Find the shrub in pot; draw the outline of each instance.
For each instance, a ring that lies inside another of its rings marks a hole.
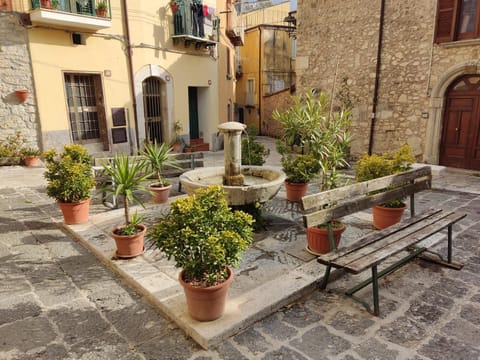
[[[253,125],[249,125],[246,130],[247,136],[242,139],[241,146],[241,153],[242,165],[249,165],[260,166],[265,163],[266,159],[270,152],[264,145],[256,140],[258,132],[257,128]]]
[[[172,156],[173,149],[165,143],[158,144],[157,142],[152,143],[148,142],[140,153],[146,160],[147,166],[153,173],[156,179],[156,182],[148,186],[148,190],[152,193],[155,203],[165,203],[168,199],[171,188],[171,185],[167,179],[162,176],[162,170],[167,166],[174,168],[179,168],[178,163]]]
[[[305,155],[299,154],[284,154],[281,159],[282,167],[286,175],[285,183],[287,198],[289,201],[298,202],[307,192],[308,183],[318,175],[320,170],[320,165],[313,155],[309,154]]]
[[[106,186],[104,190],[108,193],[112,193],[118,198],[123,200],[124,220],[124,224],[116,227],[110,233],[111,237],[115,240],[117,248],[116,256],[120,258],[131,258],[143,254],[144,250],[144,237],[147,229],[145,225],[141,224],[142,218],[138,216],[136,211],[130,218],[130,205],[135,202],[143,207],[143,201],[136,193],[137,191],[146,190],[142,183],[150,176],[150,172],[146,172],[147,165],[144,159],[140,160],[131,158],[124,154],[116,154],[110,164],[104,164],[103,167],[106,175],[112,178],[112,184]]]
[[[365,155],[361,157],[357,163],[355,179],[359,182],[366,181],[402,172],[411,169],[411,165],[416,160],[410,145],[406,144],[399,148],[397,152],[393,153],[385,153],[381,155]],[[395,199],[386,203],[374,206],[372,210],[373,214],[373,223],[375,228],[382,229],[392,225],[400,221],[406,206],[403,199]]]
[[[24,165],[28,167],[33,167],[38,166],[39,162],[39,158],[41,154],[41,152],[38,148],[34,147],[25,147],[20,150],[21,156],[23,160]]]
[[[206,188],[196,190],[194,194],[177,199],[170,204],[170,210],[166,217],[158,222],[149,234],[156,246],[167,255],[169,259],[174,258],[177,267],[183,268],[179,275],[179,280],[184,289],[187,300],[188,311],[191,317],[200,321],[210,321],[219,318],[224,312],[228,286],[233,279],[233,272],[230,268],[238,265],[241,259],[241,255],[252,242],[253,234],[253,218],[245,212],[230,209],[225,198],[225,194],[220,186],[213,185]]]
[[[82,145],[78,144],[70,144],[63,147],[63,152],[59,155],[55,149],[48,150],[45,154],[45,161],[46,171],[43,175],[47,181],[47,195],[57,200],[57,203],[62,211],[66,224],[75,224],[82,223],[88,220],[89,208],[91,195],[90,191],[94,187],[95,183],[91,165],[92,157]]]

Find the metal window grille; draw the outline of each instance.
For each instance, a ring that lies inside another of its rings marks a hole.
[[[161,83],[158,78],[150,77],[143,81],[143,91],[145,123],[146,138],[150,141],[159,143],[163,142],[162,125],[161,90]]]
[[[72,135],[73,140],[77,142],[85,142],[98,141],[100,138],[100,134],[98,113],[96,92],[95,87],[95,75],[65,74],[65,82],[69,117]]]

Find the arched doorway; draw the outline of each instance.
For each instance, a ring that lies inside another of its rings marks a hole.
[[[446,93],[442,135],[440,147],[440,164],[451,167],[476,170],[480,170],[480,140],[479,136],[480,124],[480,75],[468,75],[459,78],[451,84]]]

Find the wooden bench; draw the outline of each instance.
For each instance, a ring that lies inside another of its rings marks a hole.
[[[371,284],[373,289],[373,314],[379,315],[378,279],[390,273],[417,256],[427,258],[431,261],[456,269],[461,269],[462,264],[452,261],[452,226],[467,214],[439,209],[430,209],[420,214],[415,214],[415,193],[431,188],[431,182],[432,176],[430,167],[423,167],[402,173],[350,185],[324,192],[303,197],[301,202],[303,210],[311,212],[304,215],[304,226],[310,227],[326,223],[385,202],[398,198],[410,197],[410,217],[403,221],[383,230],[371,232],[351,245],[343,248],[335,249],[333,237],[332,226],[328,224],[330,248],[335,250],[327,254],[319,255],[317,261],[327,266],[320,287],[325,290],[332,266],[353,274],[358,274],[370,268],[372,277],[345,291],[347,295],[366,307],[368,311],[372,312],[368,303],[354,296],[356,292]],[[439,232],[447,228],[447,259],[443,259],[439,254],[434,253],[418,243]],[[379,271],[377,267],[381,262],[403,251],[407,251],[408,255]],[[383,192],[370,195],[371,193],[383,189]],[[435,255],[427,257],[425,252]]]
[[[192,170],[198,167],[203,167],[203,162],[204,156],[203,152],[194,152],[190,153],[176,153],[169,155],[175,159],[177,167],[174,167],[166,165],[162,172],[162,176],[169,178],[170,177],[176,177],[189,170]],[[112,179],[104,175],[104,165],[107,164],[107,166],[112,163],[113,157],[99,157],[94,159],[94,164],[92,168],[95,177],[96,187],[104,187],[105,185],[112,184]],[[102,203],[109,208],[118,208],[117,200],[114,195],[111,202],[107,200],[106,192],[102,191]],[[130,156],[132,161],[142,160],[144,157],[138,155]],[[178,192],[181,192],[181,183],[179,182]]]

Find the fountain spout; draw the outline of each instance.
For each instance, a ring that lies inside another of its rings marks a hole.
[[[244,177],[241,171],[241,135],[247,125],[237,122],[226,122],[219,125],[218,128],[219,132],[224,133],[224,164],[225,170],[223,180],[223,185],[232,186],[244,186]]]

